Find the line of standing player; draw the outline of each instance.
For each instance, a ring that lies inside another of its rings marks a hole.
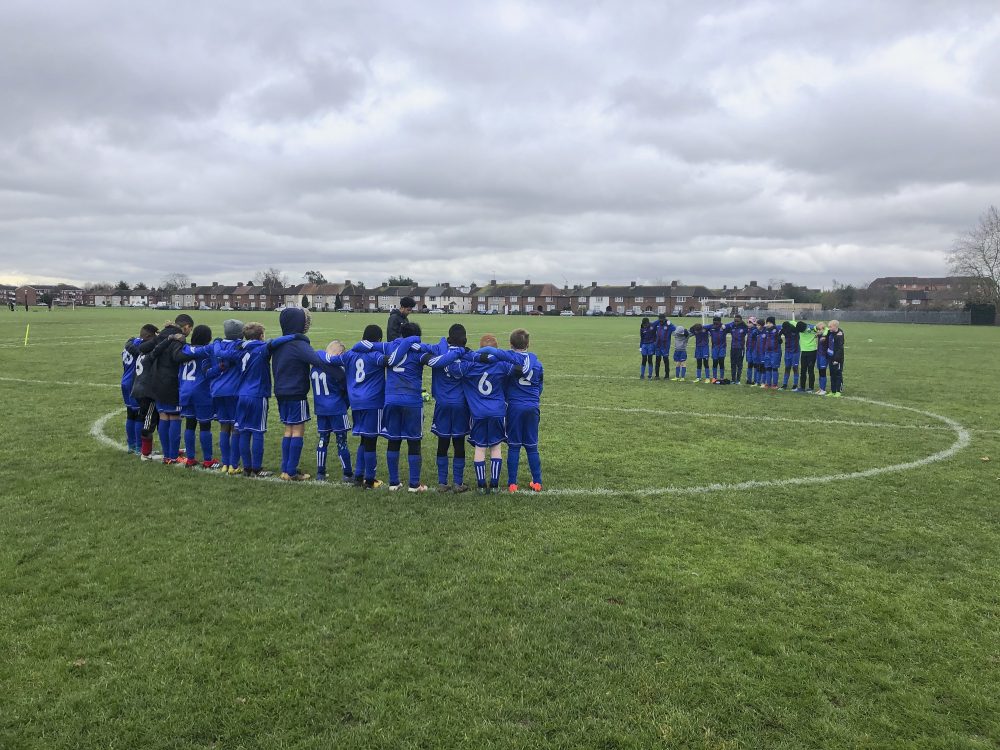
[[[428,490],[421,481],[424,391],[422,385],[423,369],[430,366],[435,407],[431,430],[437,437],[438,491],[465,493],[465,439],[475,447],[474,464],[478,489],[485,494],[498,490],[502,464],[501,443],[508,443],[508,491],[517,491],[520,450],[524,447],[531,474],[530,489],[541,492],[541,462],[537,443],[544,370],[537,356],[528,350],[529,334],[521,328],[511,334],[511,350],[499,350],[495,337],[484,336],[476,353],[467,349],[465,327],[453,325],[447,338],[434,345],[421,343],[419,325],[406,322],[399,340],[383,344],[381,327],[367,326],[363,339],[347,352],[339,340],[317,352],[307,337],[309,312],[293,307],[281,313],[282,336],[265,341],[263,325],[230,320],[224,322],[225,338],[212,340],[211,330],[183,314],[160,330],[148,324],[123,349],[122,391],[127,411],[126,434],[129,450],[151,461],[153,433],[159,431],[163,463],[192,467],[200,443],[203,467],[234,475],[263,476],[264,443],[272,385],[283,427],[280,478],[293,482],[311,478],[299,470],[306,422],[311,420],[308,396],[311,391],[317,422],[317,479],[326,479],[327,453],[335,440],[344,480],[372,490],[383,485],[376,477],[378,437],[385,438],[390,491],[404,488],[399,476],[400,446],[407,441],[410,493]],[[219,460],[213,455],[212,420],[220,423]],[[354,461],[347,442],[348,430],[360,439]],[[181,419],[186,419],[185,450],[180,449]],[[449,483],[449,448],[453,454]],[[195,442],[195,427],[200,429],[200,441]]]
[[[654,322],[645,317],[640,324],[641,379],[660,379],[660,367],[664,365],[664,378],[685,382],[687,371],[687,348],[690,339],[694,338],[696,367],[694,381],[718,384],[756,385],[764,389],[787,390],[792,378],[791,389],[796,392],[814,392],[818,395],[840,397],[843,391],[844,333],[837,320],[813,325],[803,321],[784,321],[779,327],[774,317],[759,320],[752,317],[745,322],[739,314],[731,322],[723,324],[720,316],[714,317],[711,325],[694,324],[688,329],[674,324],[662,314]],[[670,378],[670,357],[671,343],[673,347],[674,377]],[[782,386],[778,385],[782,361],[785,365]],[[730,359],[729,378],[726,369],[727,351]],[[827,391],[827,369],[830,373],[830,390]],[[819,372],[819,388],[815,389],[817,368]]]

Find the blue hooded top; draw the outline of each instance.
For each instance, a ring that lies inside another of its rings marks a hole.
[[[294,339],[281,342],[274,340],[276,345],[272,354],[272,369],[274,381],[274,395],[281,400],[305,400],[310,390],[310,369],[311,365],[326,366],[326,360],[314,350],[308,338],[304,335],[308,329],[310,320],[307,311],[301,308],[287,308],[280,313],[279,322],[284,336],[298,334]]]

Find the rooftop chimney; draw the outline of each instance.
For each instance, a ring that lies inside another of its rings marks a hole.
[[[350,279],[346,279],[345,282],[345,286],[349,286],[351,285],[351,281]]]
[[[591,286],[592,288],[596,288],[597,286],[598,285],[596,281],[592,281]]]
[[[751,288],[752,287],[756,287],[758,286],[758,282],[756,280],[752,280],[750,283]]]
[[[630,288],[634,289],[636,286],[636,281],[631,281],[630,284]]]
[[[193,289],[197,287],[196,283],[191,283],[189,287]]]
[[[722,289],[724,290],[722,291],[726,291],[728,288],[725,284]]]
[[[217,287],[218,286],[218,282],[217,281],[213,281],[212,284],[213,287]]]
[[[672,280],[671,283],[671,287],[676,287],[679,285],[679,281],[677,280]]]
[[[496,279],[491,279],[490,281],[490,285],[493,286],[495,286],[497,282]]]

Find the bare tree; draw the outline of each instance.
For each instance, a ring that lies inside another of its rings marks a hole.
[[[308,270],[304,275],[305,280],[309,283],[314,284],[324,284],[328,283],[322,272],[312,270]]]
[[[170,273],[162,280],[161,287],[161,291],[171,292],[175,292],[181,289],[190,287],[190,278],[186,273]]]
[[[277,268],[271,267],[263,271],[257,273],[254,278],[254,284],[265,288],[269,294],[276,294],[282,291],[287,285],[287,277]]]
[[[976,291],[982,301],[990,302],[1000,308],[1000,213],[992,204],[979,219],[977,226],[959,237],[955,242],[949,254],[949,264],[953,272],[958,275],[973,277],[981,280]]]

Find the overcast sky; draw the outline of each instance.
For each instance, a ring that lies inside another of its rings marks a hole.
[[[306,269],[373,284],[400,272],[425,283],[510,279],[575,283],[679,280],[719,285],[783,279],[819,286],[886,275],[945,274],[945,250],[1000,194],[1000,4],[959,0],[767,2],[416,2],[382,1],[49,2],[5,0],[0,10],[0,280],[143,281],[153,286],[174,270],[201,282],[235,283],[273,265],[298,282]]]

